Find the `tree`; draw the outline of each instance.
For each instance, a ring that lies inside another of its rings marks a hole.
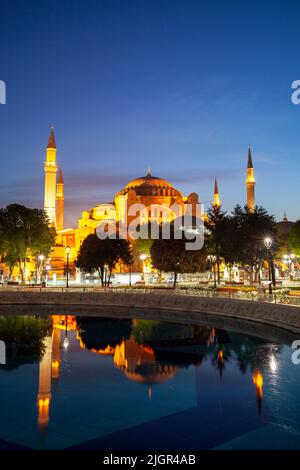
[[[220,263],[221,257],[222,245],[224,245],[224,227],[226,219],[226,212],[222,211],[220,206],[216,206],[212,205],[207,212],[207,219],[205,225],[208,232],[208,235],[206,243],[209,252],[216,256],[217,271],[218,285],[220,282]]]
[[[175,239],[173,230],[169,231],[171,235],[169,239],[154,239],[150,250],[153,267],[159,271],[170,272],[174,273],[173,289],[176,288],[178,273],[191,273],[204,271],[207,267],[207,256],[204,249],[198,250],[186,250],[186,243],[187,241],[184,236],[180,239]]]
[[[251,283],[253,280],[253,272],[255,273],[255,277],[257,277],[261,261],[264,256],[264,240],[267,236],[273,238],[272,253],[276,248],[277,241],[276,238],[276,225],[274,217],[267,212],[263,207],[256,206],[254,210],[250,210],[246,205],[243,209],[238,204],[234,209],[231,216],[232,220],[232,239],[235,245],[235,256],[233,256],[233,260],[242,265],[246,269],[249,267],[251,274]]]
[[[295,223],[292,227],[288,236],[288,247],[291,253],[295,254],[298,257],[300,257],[300,220],[299,220],[295,222]]]
[[[44,210],[28,208],[24,206],[16,204],[12,204],[0,210],[0,254],[9,267],[11,274],[14,267],[18,262],[23,283],[26,279],[26,271],[27,259],[31,256],[35,257],[41,253],[48,256],[55,241],[55,229],[49,226],[49,220]]]
[[[90,234],[84,240],[80,248],[76,262],[76,266],[84,272],[87,273],[91,273],[95,271],[98,271],[101,281],[102,286],[109,286],[112,272],[118,262],[120,261],[129,266],[132,262],[132,257],[130,245],[128,241],[124,239],[113,239],[107,238],[103,240],[99,239],[96,234]]]

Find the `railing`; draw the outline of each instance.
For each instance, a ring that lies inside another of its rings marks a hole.
[[[117,293],[121,293],[161,295],[161,294],[173,296],[196,296],[200,297],[244,300],[254,302],[264,302],[277,304],[278,303],[300,307],[300,297],[293,296],[274,293],[259,294],[255,291],[251,292],[243,292],[239,291],[235,292],[229,290],[217,291],[210,289],[183,289],[179,288],[175,289],[169,288],[146,288],[141,287],[137,288],[133,287],[112,287],[90,286],[80,286],[60,287],[20,286],[4,286],[2,291],[35,292],[88,292],[93,293],[100,292],[107,293],[112,292]]]

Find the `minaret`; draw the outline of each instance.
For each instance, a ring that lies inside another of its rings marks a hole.
[[[62,170],[60,169],[57,183],[56,188],[56,227],[57,231],[63,230],[64,226],[64,182],[62,172]]]
[[[219,192],[218,187],[217,178],[215,178],[214,191],[214,196],[213,207],[218,208],[221,206],[220,200],[219,197]]]
[[[253,165],[252,161],[250,145],[249,145],[248,150],[248,154],[247,175],[246,183],[247,193],[247,205],[249,209],[249,210],[253,211],[255,207],[255,187],[256,181],[255,181]]]
[[[46,152],[46,160],[44,166],[45,177],[44,198],[44,209],[48,216],[51,225],[55,226],[56,220],[55,211],[56,213],[56,174],[57,170],[56,161],[56,145],[54,135],[53,127],[52,126]]]

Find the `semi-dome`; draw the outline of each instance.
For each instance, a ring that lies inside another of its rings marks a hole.
[[[153,196],[178,197],[182,197],[182,193],[176,189],[166,180],[159,177],[153,176],[148,171],[148,174],[144,176],[135,179],[129,182],[120,192],[122,194],[126,194],[130,190],[134,190],[137,195],[144,196]]]

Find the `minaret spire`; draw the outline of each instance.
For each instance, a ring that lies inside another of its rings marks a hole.
[[[252,168],[253,170],[253,166],[251,152],[250,144],[249,143],[248,150],[248,162],[247,167],[248,169]]]
[[[248,150],[247,172],[246,184],[247,194],[247,205],[249,209],[249,210],[254,211],[255,205],[255,187],[256,181],[254,175],[254,171],[251,152],[250,144],[249,143]]]
[[[216,176],[215,178],[214,187],[214,194],[213,207],[218,208],[221,206],[219,195],[218,185]]]
[[[51,127],[50,134],[48,142],[47,148],[56,149],[56,144],[54,134],[54,129],[52,125]]]
[[[151,172],[150,163],[148,163],[147,172],[147,176],[151,176]]]

